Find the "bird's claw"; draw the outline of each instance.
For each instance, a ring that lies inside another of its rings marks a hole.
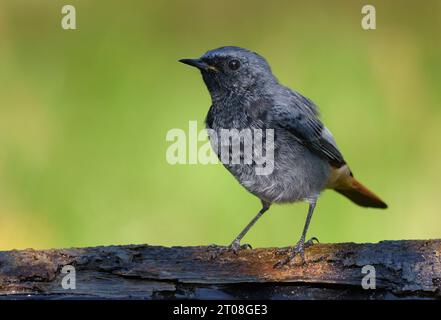
[[[228,246],[209,245],[209,247],[214,249],[214,253],[212,257],[214,259],[215,259],[220,255],[226,253],[231,253],[231,252],[237,255],[241,250],[253,249],[251,248],[253,247],[249,244],[242,244],[241,246],[240,242],[235,240]]]
[[[245,244],[241,245],[240,242],[241,241],[233,241],[227,248],[228,251],[231,251],[236,254],[241,250],[252,249],[252,246],[249,244]]]
[[[320,243],[318,239],[319,238],[313,237],[311,238],[307,241],[305,242],[304,247],[305,248],[307,248],[313,245],[315,240],[316,243]]]
[[[290,253],[286,258],[281,260],[274,265],[274,268],[278,269],[289,263],[293,263],[296,257],[296,256],[300,255],[302,265],[305,264],[305,254],[304,250],[309,247],[313,245],[315,240],[319,244],[319,240],[315,237],[314,237],[305,242],[302,238],[294,247],[293,247]]]

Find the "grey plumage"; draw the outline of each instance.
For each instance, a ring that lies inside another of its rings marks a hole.
[[[235,77],[226,76],[226,81],[203,71],[203,77],[212,97],[213,104],[208,113],[206,123],[208,128],[219,130],[223,128],[233,128],[237,129],[254,128],[265,129],[270,128],[275,130],[275,150],[274,169],[273,173],[267,176],[256,175],[252,165],[225,165],[229,170],[246,189],[260,198],[271,203],[292,202],[306,199],[317,196],[324,187],[330,172],[328,161],[321,158],[327,157],[339,163],[344,163],[341,154],[331,141],[326,140],[327,136],[322,135],[323,126],[318,117],[317,108],[313,102],[299,93],[279,84],[266,61],[260,56],[247,50],[235,47],[224,47],[210,51],[203,55],[202,60],[210,62],[210,65],[223,64],[226,57],[240,59],[242,72]]]
[[[246,49],[231,46],[211,50],[198,59],[183,59],[182,62],[199,68],[212,99],[212,105],[206,118],[206,127],[217,132],[222,129],[244,129],[249,128],[264,129],[274,129],[274,171],[268,175],[256,175],[254,168],[255,164],[224,164],[242,186],[262,200],[263,208],[256,217],[232,243],[233,249],[237,249],[241,238],[261,215],[269,208],[270,204],[301,201],[306,200],[311,204],[304,232],[290,259],[297,253],[303,254],[305,236],[316,200],[321,191],[328,187],[342,187],[336,184],[344,178],[352,175],[331,133],[320,120],[317,106],[309,99],[279,83],[265,59],[259,55]]]

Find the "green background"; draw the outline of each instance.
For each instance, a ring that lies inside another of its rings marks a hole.
[[[210,104],[210,98],[198,72],[178,63],[178,59],[198,56],[210,49],[226,45],[237,45],[251,49],[266,57],[280,81],[309,97],[319,105],[323,120],[334,134],[341,149],[357,178],[387,201],[390,207],[387,211],[359,208],[333,191],[326,191],[320,199],[308,233],[324,242],[359,242],[389,239],[430,238],[441,237],[440,182],[441,138],[441,1],[368,1],[377,9],[377,30],[365,31],[360,27],[362,1],[111,1],[0,1],[0,249],[61,247],[135,243],[174,245],[227,244],[259,210],[259,201],[245,191],[221,165],[169,165],[165,159],[167,130],[174,128],[188,129],[188,120],[197,120],[201,128]],[[243,240],[255,246],[284,246],[296,243],[303,227],[307,206],[303,203],[273,207]],[[77,11],[77,30],[62,30],[61,25],[61,6],[73,4]]]

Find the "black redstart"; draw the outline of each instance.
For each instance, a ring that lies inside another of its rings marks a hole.
[[[229,248],[235,251],[241,248],[240,241],[254,224],[273,203],[290,203],[300,201],[308,201],[309,207],[306,222],[300,239],[294,247],[289,256],[278,264],[280,266],[294,259],[298,253],[304,262],[304,248],[312,244],[316,237],[305,242],[306,233],[319,195],[324,189],[333,189],[362,207],[388,208],[384,202],[355,179],[337,146],[331,133],[320,120],[316,105],[310,100],[299,93],[280,84],[273,74],[266,60],[260,55],[239,47],[228,46],[208,51],[201,58],[180,60],[180,62],[193,66],[199,69],[211,96],[212,104],[206,118],[206,128],[217,133],[224,129],[272,129],[274,133],[274,167],[270,174],[258,175],[255,170],[256,163],[223,164],[245,188],[260,199],[263,206],[257,215],[233,241]],[[214,151],[220,156],[217,143]]]

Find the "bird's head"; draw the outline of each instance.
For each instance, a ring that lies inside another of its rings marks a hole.
[[[270,67],[264,58],[256,53],[239,47],[229,46],[211,50],[205,53],[202,57],[194,59],[181,59],[180,62],[198,68],[201,72],[205,83],[212,96],[212,97],[223,96],[232,92],[237,94],[253,92],[255,90],[262,90],[265,85],[277,82],[271,71]]]

